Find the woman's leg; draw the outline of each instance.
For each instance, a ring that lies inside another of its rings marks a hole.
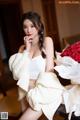
[[[42,111],[36,112],[38,111],[35,111],[30,108],[29,107],[21,117],[19,120],[36,120],[42,115]]]
[[[25,96],[26,94],[24,90],[19,87],[18,88],[18,99],[21,105],[21,112],[23,112],[28,108],[27,101]]]
[[[21,111],[24,112],[25,112],[28,107],[28,104],[25,97],[21,100],[20,101],[21,107]]]

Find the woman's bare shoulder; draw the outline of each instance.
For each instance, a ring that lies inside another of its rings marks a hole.
[[[51,40],[53,39],[49,36],[47,36],[46,35],[45,40]]]
[[[18,52],[21,53],[24,51],[25,47],[25,45],[21,45],[19,48]]]
[[[50,43],[48,44],[53,43],[53,39],[51,37],[47,36],[46,38],[45,36],[44,43]]]
[[[53,44],[53,39],[52,38],[48,36],[49,37],[45,37],[44,42],[44,47],[45,45],[49,45]]]

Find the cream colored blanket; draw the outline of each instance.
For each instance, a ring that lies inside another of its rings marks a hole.
[[[9,60],[9,67],[13,75],[14,80],[18,80],[17,85],[23,89],[23,90],[28,91],[29,83],[29,64],[31,59],[30,58],[27,51],[25,49],[23,53],[17,53],[11,56]]]
[[[61,77],[65,79],[70,79],[72,84],[72,85],[69,86],[69,89],[65,89],[67,90],[63,93],[64,103],[66,107],[66,110],[69,114],[69,120],[71,117],[72,112],[74,112],[76,116],[80,116],[80,63],[77,62],[70,57],[67,56],[61,57],[58,53],[57,60],[58,65],[57,66],[56,65],[54,69],[58,72]]]
[[[57,77],[54,73],[48,72],[43,72],[45,73],[41,73],[36,83],[36,84],[35,88],[32,89],[28,92],[27,99],[30,105],[34,110],[38,111],[42,110],[45,115],[49,120],[53,120],[53,117],[60,104],[62,103],[62,95],[64,90],[65,90],[64,88],[60,83]]]
[[[63,86],[60,83],[57,77],[54,73],[48,72],[40,73],[38,80],[37,79],[35,88],[32,89],[28,91],[29,83],[29,66],[28,68],[30,61],[30,59],[27,52],[25,51],[22,53],[18,53],[10,57],[9,62],[9,66],[11,71],[12,71],[14,79],[17,80],[18,80],[17,85],[23,90],[24,90],[23,92],[22,90],[22,94],[24,94],[24,91],[27,93],[26,97],[30,105],[33,109],[37,111],[42,110],[44,114],[45,114],[48,119],[52,120],[53,118],[53,116],[55,112],[59,106],[62,102],[62,94],[64,90]],[[21,94],[21,92],[19,93]]]

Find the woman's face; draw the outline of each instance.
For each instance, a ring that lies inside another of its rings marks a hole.
[[[39,38],[38,31],[37,29],[32,22],[28,19],[27,19],[25,20],[24,20],[23,24],[23,28],[25,35],[29,37],[30,40],[31,38],[32,42],[33,43],[38,42],[40,40],[36,38]]]

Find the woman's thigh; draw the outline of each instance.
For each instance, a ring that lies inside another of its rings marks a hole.
[[[21,117],[19,120],[36,120],[42,115],[42,111],[35,111],[33,110],[29,107]]]

